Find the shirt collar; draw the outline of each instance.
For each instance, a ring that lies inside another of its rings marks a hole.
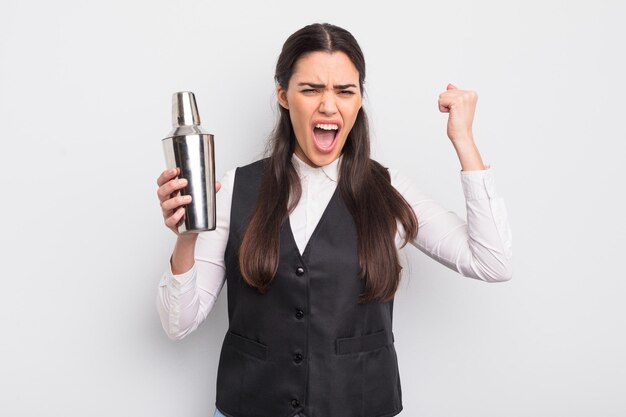
[[[305,162],[300,159],[294,152],[292,155],[292,161],[296,169],[301,177],[305,177],[311,175],[318,175],[322,174],[332,181],[337,182],[339,166],[341,160],[343,156],[342,154],[336,159],[329,164],[324,166],[318,167],[313,167],[309,165]]]

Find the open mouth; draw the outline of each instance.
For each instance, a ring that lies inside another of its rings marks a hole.
[[[313,136],[315,144],[318,150],[325,153],[331,152],[334,147],[336,140],[335,140],[339,130],[339,125],[334,123],[319,123],[314,125],[313,132]]]

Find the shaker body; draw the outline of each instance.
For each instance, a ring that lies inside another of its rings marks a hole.
[[[185,205],[185,213],[184,220],[178,226],[179,233],[195,233],[206,231],[215,230],[216,226],[215,175],[214,148],[214,136],[206,133],[199,133],[169,137],[162,140],[167,169],[179,167],[180,171],[179,178],[185,178],[188,182],[187,186],[180,190],[180,195],[191,195],[192,199],[191,203]]]

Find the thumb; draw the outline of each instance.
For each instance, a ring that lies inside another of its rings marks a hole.
[[[450,83],[448,84],[446,89],[449,90],[458,89],[457,87]]]

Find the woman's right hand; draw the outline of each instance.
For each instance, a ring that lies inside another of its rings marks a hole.
[[[165,225],[179,237],[178,226],[184,219],[185,211],[183,207],[191,202],[191,195],[176,195],[176,193],[187,185],[187,180],[183,178],[178,178],[179,172],[179,168],[174,168],[163,171],[157,180],[158,187],[157,194],[161,207]],[[216,193],[221,188],[221,184],[216,181],[215,185]],[[192,237],[197,237],[197,233],[191,233]]]

